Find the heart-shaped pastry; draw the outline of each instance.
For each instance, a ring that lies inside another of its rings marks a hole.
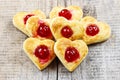
[[[71,20],[71,21],[66,19],[62,17],[58,17],[54,19],[53,19],[50,26],[51,30],[53,35],[56,40],[60,38],[68,38],[72,40],[80,39],[83,35],[83,27],[81,23],[79,21],[75,20]]]
[[[26,23],[29,17],[33,16],[37,16],[42,19],[45,19],[46,18],[45,14],[41,11],[40,10],[36,10],[32,12],[18,12],[13,18],[13,22],[14,26],[27,35],[30,36],[26,29]]]
[[[72,41],[66,38],[61,38],[60,40],[59,38],[55,44],[54,49],[56,55],[60,60],[65,67],[70,71],[73,71],[83,60],[86,56],[88,52],[88,48],[85,42],[81,40],[78,40]]]
[[[67,6],[69,7],[64,8],[66,7],[54,7],[51,11],[49,16],[51,17],[49,18],[62,17],[63,17],[69,20],[80,20],[82,18],[83,14],[82,9],[78,6]]]
[[[54,41],[48,39],[44,40],[40,40],[37,38],[29,38],[25,40],[23,44],[23,48],[25,52],[35,65],[41,70],[42,70],[48,66],[54,59],[55,58],[54,49]]]
[[[42,39],[52,39],[53,37],[53,36],[50,29],[50,24],[51,20],[49,19],[40,19],[39,17],[35,16],[31,17],[30,17],[27,22],[26,24],[26,28],[30,35],[30,36],[35,37]]]
[[[106,40],[110,37],[111,33],[111,29],[108,24],[104,23],[105,22],[100,22],[93,18],[94,17],[87,17],[89,16],[85,17],[81,20],[82,25],[83,23],[84,31],[83,39],[87,44],[91,44],[104,41]]]

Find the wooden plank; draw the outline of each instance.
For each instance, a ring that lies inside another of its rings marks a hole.
[[[59,60],[58,62],[58,75],[57,73],[58,77],[58,80],[72,80],[72,78],[71,73],[67,70],[66,69]],[[69,0],[58,0],[58,7],[60,5],[66,7],[70,5],[71,5],[71,1]]]
[[[0,0],[0,34],[0,45],[1,43],[0,50],[0,80],[34,80],[56,80],[57,76],[57,65],[55,60],[49,67],[48,67],[44,70],[43,71],[39,71],[37,68],[31,61],[24,52],[22,48],[23,41],[28,37],[24,35],[24,34],[15,28],[12,23],[12,19],[13,15],[20,11],[31,11],[36,9],[40,9],[46,13],[44,14],[48,14],[52,7],[57,5],[55,0],[54,2],[49,0],[35,0],[37,1],[32,0],[28,0],[24,1],[20,0],[11,0],[13,1],[8,0],[4,1],[5,0]],[[51,5],[52,4],[54,5]]]
[[[87,73],[85,72],[89,70],[88,66],[85,65],[89,64],[86,62],[88,62],[87,58],[88,60],[89,55],[85,58],[85,59],[78,67],[73,73],[72,71],[72,80],[92,80],[89,78],[89,74],[86,74],[88,73],[92,73],[90,71],[88,72]],[[74,6],[76,4],[82,8],[84,13],[84,16],[90,15],[91,16],[96,17],[96,13],[97,15],[96,10],[96,9],[94,5],[89,2],[91,1],[85,0],[80,1],[78,0],[76,1],[72,0]],[[89,52],[90,55],[92,53]],[[95,2],[94,1],[94,3],[95,3]],[[78,5],[78,3],[79,3],[79,4]]]
[[[120,23],[120,4],[119,0],[71,0],[71,4],[73,5],[77,5],[82,7],[84,12],[84,16],[89,15],[90,15],[98,19],[108,23],[111,26],[112,30],[112,34],[110,39],[104,42],[98,44],[90,45],[89,48],[89,53],[87,57],[81,64],[74,72],[70,73],[62,66],[64,65],[59,64],[58,67],[58,80],[119,80],[120,78],[120,55],[119,53],[120,49],[119,44],[120,46],[120,38],[119,34],[120,29],[119,25],[120,27],[119,21]],[[70,2],[66,2],[66,4],[68,3]]]

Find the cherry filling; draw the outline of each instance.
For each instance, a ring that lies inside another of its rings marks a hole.
[[[63,9],[59,12],[59,16],[61,16],[69,20],[71,19],[72,15],[70,11],[66,9]]]
[[[90,24],[86,29],[86,31],[87,35],[91,36],[95,36],[94,35],[98,34],[99,30],[98,26],[95,24]]]
[[[79,53],[77,49],[73,47],[68,47],[65,52],[65,58],[67,61],[68,62],[72,62],[78,59],[79,57],[80,59],[80,57]]]
[[[37,57],[41,60],[39,61],[46,62],[49,60],[50,53],[47,46],[43,45],[41,45],[36,48],[34,53],[36,57]]]
[[[61,32],[62,36],[66,37],[67,38],[71,37],[73,33],[72,29],[68,26],[66,26],[62,28]]]
[[[30,18],[32,16],[34,16],[34,14],[29,14],[25,16],[24,19],[24,24],[26,24],[26,23],[29,17]]]
[[[45,24],[46,23],[40,20],[39,23],[39,28],[37,29],[37,33],[39,36],[47,38],[51,38],[52,36],[51,30],[50,30],[49,26]]]

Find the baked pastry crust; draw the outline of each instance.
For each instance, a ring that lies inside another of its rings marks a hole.
[[[25,52],[32,61],[38,68],[38,69],[42,70],[48,66],[54,59],[56,57],[54,53],[54,41],[48,39],[44,40],[40,40],[36,38],[29,38],[25,40],[23,44],[23,48]],[[44,64],[40,62],[38,58],[33,54],[36,47],[40,45],[45,45],[49,48],[50,54],[50,59],[45,63]]]
[[[27,30],[26,29],[23,19],[27,14],[35,14],[33,15],[40,17],[38,18],[45,19],[46,18],[45,14],[41,11],[39,10],[35,10],[31,12],[19,12],[15,15],[14,15],[13,19],[13,23],[15,27],[27,35],[30,36]]]
[[[82,9],[78,6],[69,6],[65,8],[66,7],[62,7],[61,6],[57,7],[54,7],[51,11],[49,15],[50,19],[52,19],[56,17],[59,17],[58,13],[63,9],[67,9],[71,11],[72,15],[71,21],[72,20],[79,20],[83,17],[83,13]]]
[[[83,24],[87,22],[97,22],[97,21],[94,17],[90,16],[85,16],[85,17],[81,19],[81,21]]]
[[[111,29],[109,25],[103,22],[100,22],[93,18],[94,17],[87,17],[89,16],[85,17],[81,20],[81,23],[83,23],[84,31],[83,39],[88,45],[91,44],[101,42],[106,40],[110,37],[111,33]],[[96,24],[99,28],[99,33],[94,36],[90,36],[86,34],[86,27],[91,24]]]
[[[46,22],[44,23],[50,27],[51,20],[49,19],[41,19],[37,16],[33,16],[29,18],[26,24],[26,28],[30,35],[30,36],[35,37],[41,39],[47,39],[44,37],[40,37],[42,36],[37,35],[37,29],[39,28],[39,24],[38,23],[40,20],[44,22]],[[54,37],[52,36],[48,39],[52,39]]]
[[[55,44],[54,49],[56,55],[63,64],[69,71],[73,71],[83,60],[87,55],[88,53],[88,48],[85,42],[81,40],[78,40],[72,41],[66,38],[61,38],[60,40],[59,38]],[[64,57],[65,53],[65,51],[67,47],[74,47],[79,51],[80,57],[80,58],[73,62],[67,62]]]
[[[63,17],[57,17],[53,19],[50,26],[51,30],[53,35],[56,40],[60,38],[64,38],[61,33],[61,29],[65,26],[68,26],[72,29],[73,33],[71,37],[69,37],[70,40],[74,40],[82,38],[83,34],[83,27],[81,23],[77,20],[71,20],[71,21],[66,19]]]

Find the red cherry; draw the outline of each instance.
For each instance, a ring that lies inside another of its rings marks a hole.
[[[66,9],[63,9],[59,12],[59,16],[61,16],[69,20],[71,19],[72,15],[70,11]]]
[[[47,46],[43,45],[41,45],[36,48],[34,53],[36,57],[38,57],[40,60],[41,61],[47,62],[49,58],[50,54],[50,53]]]
[[[80,59],[80,57],[79,53],[77,49],[73,47],[68,47],[65,52],[65,58],[67,61],[68,62],[72,62],[78,59],[79,57]]]
[[[86,31],[87,35],[92,36],[96,35],[97,33],[98,35],[99,30],[98,26],[96,24],[92,24],[88,26],[87,25]]]
[[[34,16],[34,14],[29,14],[25,16],[24,19],[24,24],[26,24],[26,23],[29,17],[30,18],[32,16]]]
[[[73,33],[72,29],[68,26],[66,26],[62,28],[61,32],[62,36],[66,37],[67,38],[71,37]]]
[[[42,37],[49,38],[53,37],[52,36],[51,30],[50,30],[49,26],[44,23],[44,22],[40,20],[39,23],[39,27],[37,31],[37,34]]]

